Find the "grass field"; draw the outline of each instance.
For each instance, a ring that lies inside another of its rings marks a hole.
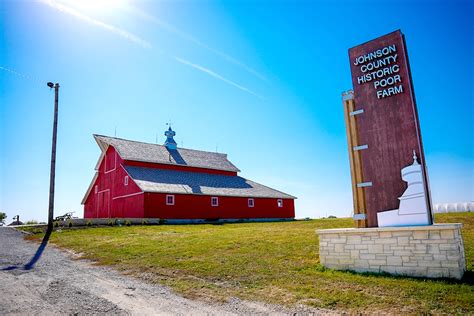
[[[326,270],[319,263],[317,229],[344,227],[353,227],[351,219],[327,219],[291,222],[230,224],[222,225],[178,225],[114,227],[67,230],[53,233],[51,242],[61,247],[67,248],[81,254],[83,258],[91,259],[102,265],[107,265],[151,282],[156,282],[167,285],[187,297],[214,300],[224,300],[231,296],[287,305],[299,304],[350,312],[433,313],[474,313],[474,286],[472,282],[474,257],[474,213],[438,214],[435,222],[464,222],[463,234],[465,245],[468,271],[463,281],[419,279],[381,275],[359,274]]]

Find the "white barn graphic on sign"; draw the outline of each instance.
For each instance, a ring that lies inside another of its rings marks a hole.
[[[402,196],[398,198],[400,200],[399,209],[381,212],[377,214],[378,223],[379,227],[395,226],[430,225],[428,208],[426,202],[426,195],[423,181],[422,168],[420,164],[418,163],[416,154],[414,151],[413,160],[413,164],[406,167],[401,170],[401,174],[403,181],[407,182],[408,186]]]

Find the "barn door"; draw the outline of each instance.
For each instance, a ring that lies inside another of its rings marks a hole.
[[[110,218],[110,192],[109,190],[105,190],[98,193],[98,218]]]
[[[108,218],[112,217],[111,216],[110,211],[110,191],[108,190],[106,191],[104,191],[104,210],[106,213]]]

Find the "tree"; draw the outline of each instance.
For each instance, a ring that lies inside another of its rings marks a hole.
[[[4,225],[5,224],[5,220],[7,217],[6,213],[2,212],[0,212],[0,226]]]

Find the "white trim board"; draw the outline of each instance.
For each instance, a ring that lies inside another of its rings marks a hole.
[[[141,192],[137,192],[125,195],[115,197],[111,198],[114,200],[116,199],[123,198],[133,196],[145,193],[143,191]]]

